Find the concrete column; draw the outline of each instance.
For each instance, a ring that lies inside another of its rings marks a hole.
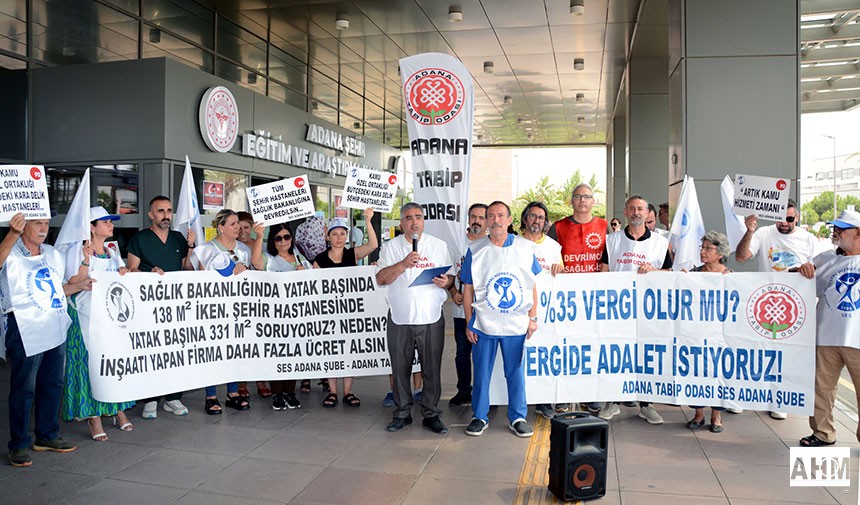
[[[611,173],[611,187],[608,183],[608,190],[612,195],[611,201],[607,200],[607,220],[611,220],[612,217],[617,217],[622,220],[624,203],[628,195],[627,183],[628,179],[627,168],[627,154],[626,117],[616,117],[613,121],[612,129],[613,143],[611,147],[612,172]]]
[[[669,0],[669,65],[670,131],[669,164],[670,202],[674,211],[684,174],[694,177],[707,229],[725,230],[719,186],[726,173],[733,177],[739,173],[792,179],[792,192],[796,195],[799,170],[799,0],[720,0]]]
[[[669,102],[667,70],[669,62],[664,58],[635,58],[630,61],[628,69],[630,88],[627,116],[628,152],[629,195],[640,194],[656,206],[667,199],[668,178],[666,173],[667,149],[669,138]]]

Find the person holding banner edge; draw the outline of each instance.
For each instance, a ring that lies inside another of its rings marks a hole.
[[[289,272],[306,269],[307,261],[295,248],[293,234],[287,223],[272,224],[269,228],[265,254],[262,250],[263,232],[265,227],[260,223],[255,223],[254,228],[256,235],[252,252],[252,264],[256,270],[274,272]],[[300,408],[302,404],[295,395],[296,380],[270,380],[271,387],[272,409],[278,411]]]
[[[214,270],[226,277],[233,275],[238,275],[247,270],[251,264],[251,251],[245,245],[238,241],[239,231],[239,222],[237,213],[230,209],[223,209],[216,214],[212,223],[216,230],[218,236],[193,250],[192,256],[199,265],[199,270]],[[225,405],[236,410],[246,410],[250,408],[249,399],[238,394],[238,382],[227,383],[227,396]],[[216,395],[216,386],[206,386],[205,412],[209,415],[221,415],[222,409]]]
[[[72,323],[68,331],[66,346],[66,368],[62,416],[64,421],[87,419],[91,438],[96,441],[107,441],[108,437],[102,425],[101,417],[105,416],[112,417],[115,424],[123,431],[132,431],[134,427],[127,417],[124,411],[134,406],[136,402],[104,403],[93,398],[89,376],[89,362],[87,349],[85,343],[89,336],[89,323],[92,304],[92,292],[83,291],[70,297],[69,312]],[[117,215],[111,215],[100,205],[89,210],[91,240],[84,246],[79,268],[76,272],[65,272],[69,283],[85,281],[95,271],[112,271],[124,275],[128,270],[120,255],[119,251],[106,246],[105,241],[114,234],[113,222],[121,218]]]
[[[35,441],[31,444],[35,451],[73,452],[77,446],[59,437],[58,417],[63,387],[66,331],[70,323],[65,296],[92,289],[92,279],[87,278],[80,282],[63,284],[59,292],[55,283],[62,279],[65,265],[63,256],[52,247],[44,243],[49,227],[48,219],[27,220],[22,212],[11,217],[8,232],[0,244],[0,306],[6,315],[6,327],[5,342],[10,373],[8,408],[10,439],[7,445],[10,464],[16,467],[27,467],[33,463],[27,450],[32,440],[29,434],[29,421],[31,408],[35,403]],[[22,280],[30,273],[34,274],[33,288],[29,288]],[[34,307],[29,299],[40,305]],[[19,324],[16,315],[23,319]]]
[[[135,234],[129,242],[127,254],[127,266],[131,272],[153,272],[162,275],[166,272],[186,270],[194,270],[190,259],[195,245],[195,231],[189,226],[187,239],[179,231],[170,230],[174,215],[171,200],[165,196],[159,194],[150,201],[148,216],[151,221],[150,227]],[[188,408],[181,402],[182,391],[165,395],[163,408],[177,416],[188,415]],[[141,417],[145,419],[155,419],[157,415],[158,397],[141,400],[143,406]]]
[[[814,414],[808,419],[812,434],[800,439],[799,445],[803,447],[829,446],[836,443],[836,430],[833,414],[837,388],[843,368],[847,368],[855,389],[860,385],[860,212],[845,210],[835,220],[827,223],[833,227],[831,240],[838,249],[816,255],[812,262],[803,264],[798,271],[806,278],[815,278],[818,301],[816,316],[816,357]],[[860,442],[860,421],[855,436]],[[860,394],[855,392],[859,405]]]
[[[510,208],[505,202],[495,201],[488,206],[486,217],[490,236],[471,245],[466,255],[461,272],[461,278],[464,284],[464,305],[468,322],[467,336],[473,345],[474,378],[473,401],[473,418],[465,431],[468,436],[481,436],[489,424],[489,388],[497,349],[501,347],[508,392],[508,417],[510,430],[518,437],[527,438],[533,436],[533,430],[526,420],[527,406],[525,391],[524,344],[537,328],[537,292],[534,280],[542,270],[534,254],[532,246],[524,239],[507,232],[512,223]]]
[[[363,211],[366,227],[368,231],[368,243],[351,249],[346,248],[349,225],[344,219],[334,218],[330,221],[326,231],[326,236],[329,241],[329,248],[316,256],[313,263],[313,268],[357,267],[357,262],[370,254],[378,247],[378,240],[375,230],[371,224],[371,220],[374,213],[373,209],[369,208]],[[351,392],[353,377],[343,377],[343,403],[351,407],[359,407],[361,403],[359,398]],[[337,378],[328,378],[329,394],[323,399],[323,407],[328,408],[334,408],[338,403]]]
[[[423,394],[420,400],[423,426],[438,434],[445,434],[449,431],[440,418],[442,411],[437,407],[441,394],[441,364],[444,345],[444,319],[441,307],[447,299],[446,291],[454,282],[453,275],[441,274],[432,279],[432,284],[411,285],[426,268],[451,267],[452,263],[446,242],[424,233],[424,217],[422,207],[413,201],[402,206],[400,212],[400,227],[403,233],[383,246],[378,262],[377,284],[387,286],[386,295],[389,310],[386,333],[392,371],[395,408],[392,421],[386,428],[388,432],[395,432],[412,423],[411,413],[413,401],[410,381],[414,354],[416,347],[421,363],[421,373],[423,380]]]
[[[628,224],[623,230],[613,233],[607,237],[605,250],[601,259],[601,271],[635,271],[641,275],[656,270],[669,270],[673,266],[669,247],[669,242],[665,237],[651,232],[645,224],[646,218],[649,212],[648,202],[641,195],[633,195],[626,200],[624,212]],[[663,424],[663,418],[649,402],[639,402],[640,411],[638,415],[650,424]],[[599,418],[610,420],[621,412],[617,402],[607,402],[598,414]]]
[[[757,219],[755,215],[748,215],[744,221],[747,230],[736,248],[735,257],[738,262],[743,263],[758,255],[758,272],[787,272],[798,269],[802,264],[810,263],[814,256],[816,241],[815,237],[807,231],[797,227],[801,217],[794,199],[789,199],[786,211],[786,220],[760,229],[757,226]],[[770,415],[773,419],[782,420],[787,419],[787,414],[783,412],[770,411]]]
[[[252,215],[248,212],[240,210],[237,214],[239,221],[239,235],[237,240],[245,245],[253,251],[256,240],[251,238],[252,230],[257,232],[257,238],[262,240],[260,232],[256,230]],[[264,399],[272,396],[272,391],[265,381],[256,381],[258,395]],[[251,396],[246,382],[239,382],[239,394],[247,399]]]

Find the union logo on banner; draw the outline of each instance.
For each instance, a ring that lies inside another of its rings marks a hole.
[[[427,68],[416,71],[404,84],[404,94],[407,110],[414,121],[426,125],[441,125],[447,123],[455,118],[463,108],[465,96],[464,87],[459,78],[449,71],[439,68]]]
[[[806,308],[805,303],[799,293],[789,286],[781,284],[768,284],[757,289],[751,296],[747,304],[747,320],[754,331],[761,336],[771,340],[781,340],[790,338],[802,327],[806,319]]]

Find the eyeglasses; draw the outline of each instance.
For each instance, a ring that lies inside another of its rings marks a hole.
[[[709,250],[707,251],[714,250],[718,250],[718,247],[713,245],[710,245],[702,244],[700,248],[702,250]]]
[[[282,241],[289,240],[293,237],[292,236],[288,234],[283,234],[285,235],[276,235],[273,239],[275,243],[278,243]]]
[[[572,196],[572,200],[576,201],[583,200],[592,200],[594,196],[587,194],[581,194],[579,195],[574,195]]]
[[[528,213],[526,216],[528,220],[529,219],[533,220],[542,221],[546,220],[546,218],[544,215],[532,213]]]

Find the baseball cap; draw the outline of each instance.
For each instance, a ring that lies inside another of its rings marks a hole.
[[[89,214],[90,212],[90,221],[106,220],[115,221],[119,220],[121,216],[109,214],[104,207],[100,206],[90,208]]]
[[[347,230],[350,228],[349,227],[346,220],[342,218],[334,218],[329,221],[327,228],[327,233],[338,227],[343,228]]]
[[[827,223],[841,229],[856,228],[860,227],[860,215],[857,211],[845,210],[839,214],[838,218]]]

